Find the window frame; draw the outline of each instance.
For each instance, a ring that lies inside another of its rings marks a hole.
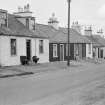
[[[91,44],[88,44],[88,53],[91,54]]]
[[[53,57],[58,57],[58,51],[57,44],[53,44]],[[55,46],[55,50],[54,48]],[[55,54],[55,52],[56,52],[56,53]]]
[[[26,26],[29,30],[29,18],[26,18]]]
[[[68,42],[66,45],[66,56],[68,56]],[[69,57],[71,55],[70,48],[70,42],[69,45]]]
[[[43,54],[44,52],[44,40],[39,40],[39,54]],[[40,42],[41,42],[41,43],[40,44]]]
[[[11,56],[16,56],[17,54],[17,42],[15,38],[11,38],[10,40],[10,44]],[[15,46],[14,47],[12,43],[13,43],[15,42]],[[13,40],[14,42],[12,42]]]
[[[77,44],[79,43],[75,44],[75,55],[78,56],[79,56],[79,44]]]

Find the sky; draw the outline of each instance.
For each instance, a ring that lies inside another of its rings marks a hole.
[[[52,13],[56,13],[55,14],[59,21],[59,25],[62,27],[67,27],[67,11],[68,9],[67,0],[7,0],[0,0],[0,8],[3,9],[8,10],[9,13],[12,13],[17,11],[18,6],[24,7],[24,4],[25,6],[28,2],[30,5],[31,11],[33,12],[33,16],[37,17],[36,18],[36,22],[39,23],[43,24],[47,24],[49,17],[51,17]],[[74,21],[78,21],[81,26],[90,25],[92,25],[94,31],[96,31],[101,28],[103,28],[105,34],[105,0],[71,0],[71,19],[71,24]]]

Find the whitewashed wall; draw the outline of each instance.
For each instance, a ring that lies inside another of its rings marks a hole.
[[[39,54],[39,39],[34,38],[22,37],[5,36],[0,36],[0,65],[5,66],[20,65],[20,56],[25,55],[26,57],[26,39],[30,39],[31,41],[31,57],[37,55],[40,59],[39,61],[40,63],[49,62],[49,41],[48,39],[44,39],[44,52],[43,54]],[[11,50],[10,39],[12,38],[16,39],[17,49],[17,55],[13,56],[11,56]]]
[[[105,47],[101,48],[103,49],[103,58],[105,58]]]
[[[96,50],[96,58],[98,58],[98,48],[96,48],[95,52]]]
[[[48,39],[44,39],[44,49],[44,53],[42,54],[39,53],[39,40],[43,40],[43,39],[36,39],[36,56],[40,57],[39,58],[39,63],[49,62],[49,40]]]
[[[20,56],[22,55],[26,55],[26,42],[25,38],[12,37],[6,36],[0,36],[0,62],[2,66],[5,66],[18,65],[20,64]],[[17,54],[15,56],[11,56],[11,49],[10,40],[11,38],[15,38],[16,39],[17,49]]]
[[[92,44],[91,45],[91,53],[89,53],[89,44],[86,44],[86,57],[89,58],[87,57],[92,58],[93,58],[92,55],[93,55]]]

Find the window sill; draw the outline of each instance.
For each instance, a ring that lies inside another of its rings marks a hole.
[[[41,55],[45,53],[39,53]]]
[[[53,58],[57,58],[59,56],[53,56]]]
[[[11,55],[11,57],[16,57],[18,55]]]

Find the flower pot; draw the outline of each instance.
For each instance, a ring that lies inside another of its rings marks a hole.
[[[37,63],[39,59],[37,56],[33,56],[32,60],[33,58],[33,62]]]

